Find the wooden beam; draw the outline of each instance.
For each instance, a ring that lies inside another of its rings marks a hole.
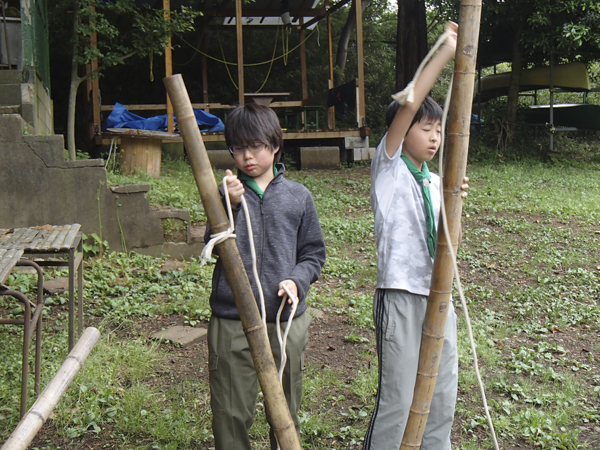
[[[243,43],[242,8],[243,0],[235,0],[236,10],[235,14],[236,20],[236,28],[237,50],[238,74],[238,101],[240,105],[244,105],[244,94],[245,90],[244,79],[244,70],[243,66],[244,60]]]
[[[166,104],[132,104],[128,105],[122,105],[130,111],[164,111],[168,108]],[[205,109],[209,108],[216,109],[232,109],[236,106],[226,104],[216,103],[192,103],[193,108]],[[114,109],[114,105],[105,105],[100,107],[101,111],[111,111]],[[287,103],[285,102],[279,102],[282,103]],[[300,102],[294,102],[297,103],[302,103]]]
[[[258,8],[244,7],[242,10],[242,17],[281,17],[281,11],[279,6],[276,8]],[[290,10],[290,16],[299,18],[302,17],[323,17],[327,12],[325,8],[294,8]],[[202,11],[205,17],[235,17],[236,13],[236,10],[232,8],[224,8],[226,9]]]
[[[352,0],[342,0],[328,9],[326,14],[328,15],[333,13],[339,9],[344,6]],[[307,28],[311,26],[319,21],[324,17],[322,16],[318,17],[315,17],[303,25],[304,28]]]

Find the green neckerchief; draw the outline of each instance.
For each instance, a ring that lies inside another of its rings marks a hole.
[[[437,238],[437,232],[435,224],[435,216],[432,203],[430,191],[431,177],[427,166],[425,162],[422,163],[422,171],[418,170],[414,163],[402,152],[401,157],[416,180],[422,187],[426,218],[426,225],[428,233],[427,242],[429,253],[431,258],[434,258]]]
[[[261,200],[264,194],[263,190],[259,187],[254,178],[250,176],[239,170],[238,171],[238,178],[246,183],[248,187],[258,195]],[[278,173],[277,168],[273,165],[273,171],[275,177]]]

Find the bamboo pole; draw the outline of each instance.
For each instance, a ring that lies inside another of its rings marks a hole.
[[[271,425],[282,450],[301,449],[297,433],[289,411],[283,391],[255,298],[236,244],[234,239],[228,239],[217,245],[219,254],[228,278],[251,352],[260,385],[264,394],[267,410],[271,419]],[[213,234],[226,231],[230,225],[220,197],[207,153],[193,111],[190,100],[181,75],[177,74],[163,80],[174,107],[174,111],[177,119],[206,214]]]
[[[47,419],[76,375],[80,370],[91,351],[99,339],[100,333],[96,328],[88,327],[75,346],[68,355],[56,374],[42,393],[23,418],[0,450],[25,450],[32,441]]]
[[[461,0],[453,85],[449,113],[448,138],[446,160],[443,182],[443,193],[450,239],[456,254],[460,230],[460,219],[462,208],[461,186],[466,172],[469,138],[470,119],[475,73],[482,0]],[[404,450],[420,448],[429,412],[443,346],[446,317],[451,298],[453,278],[453,262],[441,219],[438,228],[438,236],[429,298],[423,328],[417,376],[411,408],[400,448]]]

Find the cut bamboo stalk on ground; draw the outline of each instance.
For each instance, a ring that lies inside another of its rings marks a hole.
[[[234,238],[218,244],[219,254],[228,278],[251,352],[258,379],[262,389],[274,433],[282,450],[300,450],[301,446],[278,376],[277,370],[254,295]],[[211,230],[214,234],[226,231],[230,225],[217,186],[212,169],[183,79],[179,73],[163,80],[172,103],[177,121]]]
[[[461,186],[466,172],[469,138],[469,132],[481,12],[481,0],[461,0],[453,83],[449,113],[446,164],[443,176],[443,195],[450,239],[456,254],[460,230],[460,218],[462,210]],[[446,318],[450,303],[454,273],[452,257],[441,219],[438,226],[438,236],[429,297],[423,328],[417,375],[412,403],[400,450],[420,449],[428,417],[439,365],[439,357],[442,351]]]
[[[96,328],[88,327],[75,346],[68,355],[56,374],[36,401],[21,420],[16,428],[0,450],[25,450],[33,440],[67,389],[74,378],[80,370],[91,351],[98,341],[100,334]]]

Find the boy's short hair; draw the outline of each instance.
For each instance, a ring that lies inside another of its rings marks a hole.
[[[256,142],[260,142],[270,147],[270,150],[279,149],[275,156],[275,161],[279,162],[280,156],[283,149],[283,135],[278,117],[273,110],[268,107],[252,102],[238,106],[228,115],[225,125],[225,134],[226,144],[229,148],[234,145],[246,145]]]
[[[413,119],[409,128],[423,119],[437,120],[442,118],[443,111],[439,104],[431,97],[427,96],[419,108]],[[386,113],[386,123],[388,128],[389,128],[394,118],[400,107],[400,106],[395,100],[389,104]]]

